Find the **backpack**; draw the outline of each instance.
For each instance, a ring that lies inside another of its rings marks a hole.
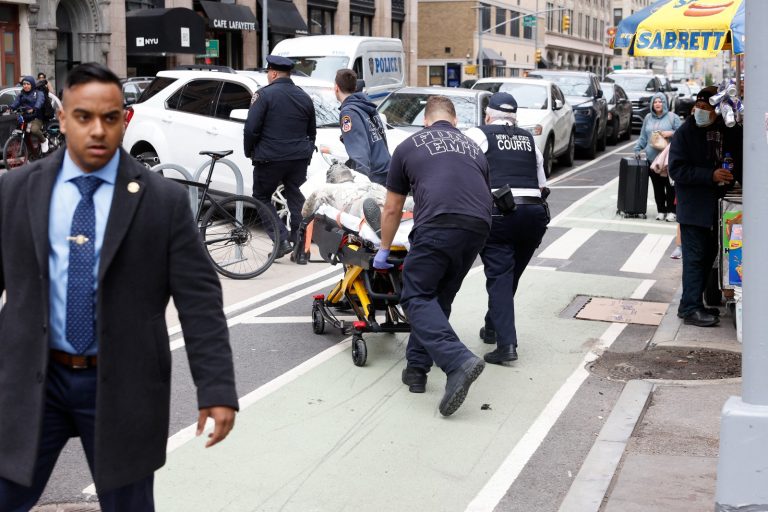
[[[44,101],[43,105],[41,109],[40,115],[43,121],[47,122],[54,118],[55,114],[55,110],[53,106],[52,101],[48,93],[47,80],[42,80],[37,83],[36,88],[40,93],[44,95]]]

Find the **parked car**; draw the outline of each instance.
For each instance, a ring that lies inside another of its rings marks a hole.
[[[608,144],[615,145],[620,140],[627,140],[631,137],[632,119],[632,105],[626,93],[620,85],[609,82],[602,82],[601,86],[608,104]]]
[[[633,110],[632,119],[632,128],[640,131],[645,117],[650,111],[650,102],[653,95],[658,92],[664,92],[662,84],[656,76],[651,74],[641,73],[632,74],[628,73],[612,73],[606,76],[605,81],[615,83],[621,86],[624,90],[632,103]]]
[[[121,79],[122,88],[124,99],[124,104],[127,106],[136,103],[144,89],[154,80],[154,77],[132,77]]]
[[[575,115],[576,131],[575,145],[584,150],[587,158],[594,158],[598,150],[604,150],[606,146],[607,128],[607,102],[604,97],[598,77],[594,73],[577,71],[536,70],[528,73],[528,78],[541,78],[550,80],[556,83],[565,96],[566,101],[571,104]]]
[[[501,91],[511,93],[518,105],[517,120],[520,127],[528,130],[533,134],[536,145],[544,157],[544,168],[546,176],[550,176],[554,160],[557,158],[558,163],[568,166],[573,165],[575,148],[575,120],[572,108],[557,85],[548,80],[529,78],[484,78],[477,81],[473,89],[486,90],[493,93]]]
[[[235,150],[228,158],[238,167],[243,177],[244,193],[249,194],[252,188],[252,163],[243,151],[243,127],[253,94],[268,83],[265,72],[255,71],[236,71],[227,67],[186,66],[178,70],[160,71],[136,103],[128,107],[126,115],[127,127],[122,146],[131,154],[150,164],[165,163],[178,164],[193,174],[208,158],[199,154],[199,150]],[[335,97],[332,83],[294,75],[293,81],[309,93],[315,103],[318,146],[324,146],[343,161],[347,159],[340,139],[338,102]],[[328,164],[320,153],[316,151],[308,167],[308,181],[302,189],[307,196],[313,184],[324,183]],[[214,175],[213,188],[219,192],[236,193],[236,179],[223,165],[222,170]]]
[[[676,84],[678,91],[678,96],[674,112],[682,119],[686,119],[691,113],[695,103],[696,95],[699,89],[684,82]]]

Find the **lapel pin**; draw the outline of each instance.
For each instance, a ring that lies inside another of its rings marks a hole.
[[[131,193],[136,193],[140,190],[140,185],[136,182],[130,182],[127,186],[127,190]]]

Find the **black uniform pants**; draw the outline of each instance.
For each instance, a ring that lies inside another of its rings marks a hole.
[[[308,163],[307,159],[297,160],[257,162],[253,171],[253,196],[265,204],[277,215],[276,210],[272,202],[272,196],[278,187],[282,183],[284,187],[284,194],[290,214],[290,235],[283,222],[279,223],[281,240],[288,240],[296,242],[295,238],[298,232],[301,221],[301,210],[305,199],[299,188],[306,180],[307,167]],[[270,237],[274,238],[273,233],[268,233]]]
[[[545,205],[533,204],[521,204],[516,207],[515,211],[507,215],[499,215],[495,207],[490,235],[480,254],[484,267],[488,297],[488,308],[485,318],[485,331],[496,331],[497,346],[517,346],[514,299],[519,281],[526,267],[545,234],[548,221]]]
[[[410,233],[411,246],[404,264],[401,303],[412,327],[406,351],[407,366],[429,371],[433,363],[448,374],[474,355],[463,343],[449,324],[452,303],[467,273],[470,269],[485,241],[485,237],[465,229],[420,226]]]
[[[711,270],[717,256],[718,248],[717,231],[713,229],[686,224],[680,224],[683,259],[682,285],[683,289],[678,311],[679,315],[684,317],[704,308],[703,296]]]

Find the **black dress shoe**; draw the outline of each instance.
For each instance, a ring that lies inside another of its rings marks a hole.
[[[276,259],[282,258],[286,255],[291,253],[293,250],[292,244],[287,240],[282,240],[277,248],[277,252]]]
[[[457,369],[447,374],[447,381],[444,395],[440,403],[439,408],[440,413],[444,416],[450,416],[463,404],[470,386],[484,370],[485,362],[478,357],[472,356]]]
[[[688,325],[692,325],[702,327],[709,327],[714,326],[719,323],[719,317],[710,314],[702,310],[698,310],[684,317],[684,323]]]
[[[719,308],[715,307],[706,307],[702,310],[706,313],[712,315],[716,317],[719,317],[721,313]],[[683,318],[685,317],[682,313],[678,312],[677,314],[678,318]]]
[[[484,343],[489,344],[496,344],[497,340],[496,336],[496,332],[494,329],[483,327],[481,327],[479,333],[480,338],[482,339]]]
[[[500,346],[495,350],[484,355],[484,360],[489,363],[494,364],[500,364],[507,362],[516,361],[518,357],[515,346],[511,345],[507,346]]]
[[[406,367],[402,372],[402,382],[409,386],[409,391],[412,393],[424,393],[427,380],[427,374],[423,369],[411,367]]]

